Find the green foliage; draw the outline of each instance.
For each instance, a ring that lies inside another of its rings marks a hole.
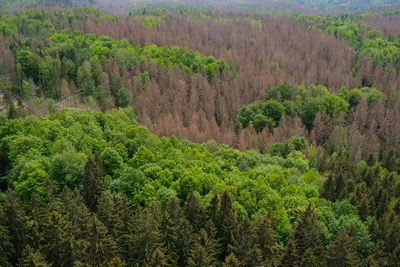
[[[208,151],[206,145],[195,144],[188,141],[178,141],[175,137],[158,139],[145,128],[137,124],[131,108],[105,113],[65,109],[50,116],[39,119],[32,117],[16,120],[8,120],[0,129],[0,137],[4,146],[4,156],[10,160],[9,166],[5,166],[8,173],[9,184],[13,184],[18,191],[25,203],[30,203],[33,192],[46,199],[44,184],[49,178],[59,188],[66,186],[83,190],[83,196],[91,210],[96,210],[104,189],[125,194],[133,205],[149,206],[152,201],[157,201],[163,206],[176,195],[182,203],[186,200],[192,190],[202,204],[208,202],[216,192],[230,191],[235,213],[243,220],[246,216],[253,218],[259,213],[273,209],[276,222],[274,226],[278,239],[282,241],[287,240],[291,230],[291,221],[305,206],[308,199],[319,198],[320,177],[315,170],[311,176],[309,162],[301,152],[305,147],[305,140],[301,137],[294,137],[284,144],[271,146],[268,150],[269,154],[261,154],[255,151],[240,152],[224,146],[215,146],[213,155]],[[93,155],[100,155],[102,165],[92,159]],[[328,232],[334,234],[335,230],[330,228]]]
[[[199,73],[212,82],[216,76],[223,76],[232,79],[236,74],[233,64],[229,64],[224,60],[201,54],[183,47],[174,46],[168,47],[159,47],[155,44],[140,46],[128,40],[117,41],[107,36],[91,34],[83,34],[75,30],[75,25],[90,16],[95,17],[97,22],[116,18],[98,13],[94,9],[79,8],[60,12],[23,11],[13,14],[3,13],[0,19],[0,32],[4,34],[5,43],[15,55],[16,59],[18,76],[18,86],[12,85],[13,91],[28,99],[37,94],[42,94],[48,98],[58,100],[64,97],[62,93],[69,94],[73,92],[61,92],[63,79],[70,85],[76,85],[81,96],[85,99],[95,98],[102,104],[110,89],[118,107],[126,107],[130,101],[130,94],[126,88],[128,85],[122,83],[122,78],[119,72],[123,69],[132,72],[144,64],[155,63],[167,70],[174,68],[180,68],[186,73]],[[101,72],[106,69],[106,65],[109,60],[113,60],[119,68],[110,79],[111,88],[104,88],[104,79]],[[154,28],[156,24],[161,22],[166,17],[150,17],[144,16],[136,18],[150,28]],[[141,75],[143,86],[148,79]],[[16,42],[16,36],[20,36],[20,41]]]
[[[150,30],[153,30],[156,26],[156,25],[164,22],[165,20],[165,15],[160,17],[158,16],[143,16],[135,17],[142,25]]]
[[[375,67],[383,63],[390,63],[396,66],[400,63],[400,41],[397,39],[384,38],[383,33],[377,30],[373,30],[370,26],[362,23],[362,19],[369,14],[356,15],[347,13],[334,17],[330,16],[326,17],[310,15],[296,15],[296,22],[304,24],[309,28],[325,33],[332,34],[337,38],[346,40],[355,50],[357,61],[353,69],[353,75],[357,73],[361,58],[366,55],[371,59]]]
[[[304,126],[311,131],[317,113],[325,113],[333,117],[342,114],[347,114],[349,110],[349,106],[358,104],[359,100],[354,89],[348,92],[346,88],[342,88],[341,94],[337,95],[331,92],[326,87],[311,85],[309,89],[302,90],[300,85],[297,96],[291,86],[283,84],[272,88],[267,93],[267,102],[257,101],[241,108],[237,117],[236,124],[246,129],[251,122],[257,132],[260,132],[268,125],[271,131],[278,126],[281,118],[285,115],[293,117],[297,116],[301,118]],[[360,90],[360,96],[364,96],[368,99],[370,103],[374,103],[380,95],[374,88],[366,88]],[[282,103],[277,101],[283,101]]]

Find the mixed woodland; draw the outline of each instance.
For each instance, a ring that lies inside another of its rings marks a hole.
[[[8,1],[1,1],[0,17],[0,232],[0,266],[354,266],[397,266],[400,259],[400,58],[400,11],[394,9],[332,15],[300,14],[289,15],[246,12],[239,10],[203,10],[214,6],[211,0],[205,8],[182,8],[177,0],[174,6],[142,6],[138,4],[122,15],[92,8],[74,7],[75,1],[50,1],[22,1],[14,6]],[[337,1],[295,1],[317,11],[359,9]],[[368,1],[385,7],[391,1]],[[40,7],[16,11],[15,7]]]

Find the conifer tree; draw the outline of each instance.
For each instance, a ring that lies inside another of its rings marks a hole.
[[[283,257],[279,266],[281,267],[290,266],[295,266],[293,267],[299,266],[299,262],[300,256],[297,250],[296,245],[293,239],[289,239],[285,247],[285,249]]]
[[[179,241],[180,236],[178,232],[182,217],[181,216],[181,209],[178,200],[174,196],[168,203],[164,212],[161,225],[162,239],[165,245],[166,249],[166,253],[170,260],[173,265],[177,265],[179,260],[178,248],[180,240]]]
[[[122,260],[121,259],[119,256],[116,256],[109,260],[106,260],[105,263],[102,264],[102,266],[109,267],[124,267],[128,265]]]
[[[370,254],[363,262],[363,266],[374,267],[387,266],[388,264],[388,256],[386,252],[385,251],[384,245],[382,239],[375,244],[375,245],[372,252]]]
[[[398,265],[400,261],[400,244],[398,244],[389,257],[389,265],[392,266],[398,266]]]
[[[134,245],[132,240],[133,236],[134,226],[134,218],[133,213],[130,206],[129,200],[123,196],[115,195],[113,199],[113,206],[111,212],[112,212],[110,220],[112,225],[111,229],[113,237],[117,244],[119,254],[128,265],[133,265],[134,259],[131,252]]]
[[[219,227],[219,223],[218,219],[219,219],[218,213],[219,209],[219,200],[218,195],[219,194],[215,193],[206,209],[206,211],[207,219],[208,219],[212,220],[216,227]]]
[[[32,200],[30,206],[30,210],[32,211],[31,218],[31,225],[29,230],[30,238],[29,243],[35,248],[39,248],[40,246],[40,236],[43,231],[43,228],[46,221],[49,210],[49,207],[42,201],[35,194],[32,196]]]
[[[205,248],[197,241],[198,242],[195,242],[191,249],[189,253],[188,261],[188,265],[186,266],[192,267],[203,266],[207,266],[214,267],[215,266],[210,260],[207,252]]]
[[[204,229],[201,229],[199,235],[197,239],[194,243],[189,253],[188,262],[188,266],[217,266],[217,258],[218,250],[216,246],[215,241],[210,238],[207,233]]]
[[[264,261],[268,262],[270,266],[279,266],[279,250],[277,246],[277,238],[275,232],[273,228],[273,220],[270,212],[268,215],[259,214],[255,221],[255,235],[257,239],[257,243],[259,248],[261,249]]]
[[[322,231],[319,223],[317,214],[311,206],[311,202],[303,213],[301,213],[300,218],[294,232],[293,236],[296,248],[300,256],[300,260],[304,260],[305,252],[308,256],[308,262],[304,262],[301,264],[313,264],[319,266],[324,264],[325,254],[324,247],[322,241]]]
[[[188,196],[185,207],[185,215],[187,219],[191,224],[196,232],[197,232],[202,228],[204,227],[204,223],[205,215],[204,210],[201,204],[197,198],[194,194],[192,190]]]
[[[230,254],[226,257],[224,263],[223,261],[222,267],[241,267],[241,265],[239,261],[232,252],[231,254]]]
[[[8,226],[4,225],[6,221],[0,220],[0,266],[9,267],[13,266],[12,265],[10,261],[11,260],[15,253],[15,249],[12,243],[11,242],[11,238],[7,227]],[[0,218],[5,218],[5,213],[4,213],[2,205],[0,205]],[[2,204],[1,201],[0,204]]]
[[[261,266],[264,264],[262,258],[262,252],[259,248],[257,242],[257,238],[255,229],[253,225],[247,216],[240,226],[237,236],[237,240],[235,240],[235,245],[233,248],[242,266]]]
[[[45,260],[44,256],[38,251],[36,251],[28,246],[24,253],[25,254],[27,254],[22,258],[21,263],[17,266],[22,267],[46,267],[51,266]]]
[[[327,199],[333,201],[344,198],[348,192],[349,188],[348,187],[348,182],[353,180],[354,174],[351,172],[356,168],[352,165],[348,153],[344,156],[339,156],[335,159],[332,160],[331,164],[330,169],[327,176],[327,180],[324,185],[323,196]]]
[[[149,262],[144,266],[149,267],[168,267],[172,266],[168,261],[168,259],[165,254],[164,254],[160,248],[157,248],[153,253],[151,258]]]
[[[158,205],[157,207],[156,204],[152,204],[150,207],[143,210],[140,209],[137,211],[132,241],[134,245],[131,252],[135,261],[135,264],[142,266],[150,262],[154,252],[157,248],[163,250],[162,235],[159,228],[159,224],[160,218]]]
[[[98,220],[95,214],[93,214],[90,219],[89,224],[87,236],[86,240],[88,245],[86,250],[84,253],[84,257],[86,260],[86,262],[92,266],[100,266],[104,262],[112,260],[117,255],[116,250],[116,245],[114,241],[103,224]]]
[[[229,191],[225,191],[221,199],[220,209],[219,213],[220,217],[219,221],[221,222],[219,230],[219,236],[221,239],[222,252],[221,257],[224,258],[231,252],[231,248],[235,245],[238,227],[237,218],[233,207],[231,198],[228,192]]]
[[[17,265],[22,256],[23,250],[25,249],[27,238],[26,236],[27,232],[26,227],[25,216],[20,199],[16,195],[15,191],[11,191],[9,190],[6,195],[6,199],[3,206],[4,212],[4,221],[8,231],[8,235],[13,246],[13,249],[9,252],[15,252],[11,257],[10,261],[14,266]]]
[[[61,198],[63,205],[62,204],[63,209],[62,210],[63,214],[65,214],[65,218],[72,224],[72,231],[69,233],[74,236],[75,240],[85,239],[89,230],[89,224],[91,213],[86,205],[84,200],[82,196],[76,188],[73,192],[68,187],[64,187],[63,191],[61,193]]]
[[[46,258],[49,263],[55,266],[71,266],[77,258],[76,256],[80,250],[81,251],[82,247],[75,246],[75,243],[71,234],[73,228],[70,222],[65,220],[62,215],[55,211],[49,213],[44,229],[42,236],[41,245],[41,249]]]
[[[330,246],[327,255],[327,265],[334,267],[356,266],[359,264],[359,260],[357,256],[357,245],[353,235],[349,235],[346,230],[341,230],[337,235],[335,240]]]
[[[18,113],[16,108],[14,104],[14,103],[11,102],[8,106],[7,113],[7,119],[11,120],[14,119],[18,118]]]
[[[85,200],[87,206],[92,212],[96,212],[98,203],[99,203],[101,197],[104,190],[103,179],[103,172],[100,160],[98,156],[96,159],[89,157],[87,162],[85,166],[85,170],[84,177],[82,182],[83,188],[83,192],[82,194]]]

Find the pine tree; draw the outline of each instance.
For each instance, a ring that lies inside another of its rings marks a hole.
[[[3,225],[7,222],[0,220],[0,266],[9,267],[13,266],[12,265],[10,261],[14,255],[15,253],[15,249],[11,241],[11,238],[9,234],[9,231],[6,225]],[[0,218],[5,218],[5,213],[4,213],[2,205],[1,205],[0,206]],[[1,204],[3,203],[1,201],[0,204]]]
[[[219,227],[218,215],[219,207],[219,202],[218,195],[216,192],[213,197],[210,201],[209,205],[207,206],[206,211],[207,219],[208,219],[212,220],[216,227]]]
[[[112,232],[113,237],[117,244],[119,254],[128,265],[133,265],[135,260],[134,259],[131,252],[134,245],[132,239],[133,241],[134,222],[135,224],[133,213],[128,199],[123,196],[115,195],[112,202],[113,204],[111,212],[111,218],[107,219],[110,221],[110,226],[109,228]]]
[[[241,267],[241,265],[239,261],[232,252],[231,254],[230,254],[226,257],[224,263],[223,261],[222,267]]]
[[[190,248],[192,247],[195,240],[192,226],[190,224],[186,219],[182,219],[178,226],[178,241],[177,251],[179,258],[178,265],[181,266],[187,266],[188,258],[189,258]]]
[[[383,241],[378,241],[375,245],[373,250],[368,257],[364,260],[363,265],[363,266],[374,267],[387,266],[388,264],[388,256],[385,250],[384,246]]]
[[[293,236],[296,247],[301,258],[302,261],[306,252],[309,254],[308,260],[310,261],[312,260],[315,262],[309,262],[310,264],[319,265],[323,265],[325,257],[325,253],[324,248],[322,241],[322,231],[320,227],[317,214],[311,206],[311,202],[303,213],[300,215],[300,219],[295,229]],[[305,262],[302,264],[306,264]]]
[[[299,264],[300,256],[297,250],[296,245],[293,239],[289,239],[285,247],[285,251],[281,262],[279,266],[283,267],[288,266],[294,266],[292,267],[300,266]]]
[[[42,201],[34,194],[32,197],[31,205],[30,206],[30,210],[32,211],[31,220],[31,224],[29,234],[30,239],[29,242],[34,248],[39,248],[40,246],[40,236],[42,231],[43,233],[43,228],[46,221],[49,210],[49,209],[46,204]]]
[[[27,232],[26,228],[25,215],[22,208],[22,204],[20,200],[16,195],[15,191],[8,191],[6,195],[6,199],[3,206],[4,214],[4,220],[6,227],[8,231],[8,235],[13,246],[13,249],[9,252],[15,252],[11,257],[10,261],[13,266],[17,265],[21,257],[26,244],[27,237],[26,236]]]
[[[331,162],[330,169],[327,176],[327,180],[324,185],[324,189],[323,196],[327,199],[333,201],[344,198],[347,194],[349,189],[349,185],[348,184],[350,180],[351,182],[354,175],[352,172],[355,168],[352,164],[348,154],[344,156],[339,156]]]
[[[178,232],[182,217],[181,216],[181,209],[178,200],[174,197],[169,201],[167,205],[163,216],[161,225],[162,239],[166,247],[166,253],[170,260],[173,265],[177,265],[179,260],[178,248],[180,240],[179,241],[180,236]]]
[[[220,217],[219,221],[221,222],[220,227],[218,230],[221,240],[222,252],[221,257],[224,258],[229,255],[232,246],[234,246],[236,241],[235,240],[237,235],[238,225],[237,219],[232,203],[229,193],[225,191],[221,199],[220,210]]]
[[[69,234],[73,235],[75,240],[80,240],[85,239],[89,230],[89,224],[91,213],[86,205],[84,200],[82,196],[76,188],[73,192],[68,187],[64,187],[63,191],[61,192],[62,210],[63,214],[65,214],[65,218],[72,224],[72,230]]]
[[[356,266],[359,264],[359,260],[357,256],[357,243],[352,235],[351,237],[346,230],[341,230],[337,235],[335,240],[330,246],[327,255],[327,262],[328,266],[339,267],[352,266]]]
[[[233,249],[239,260],[242,266],[250,267],[253,266],[263,266],[264,264],[262,257],[262,252],[259,248],[257,242],[257,238],[255,229],[253,225],[247,216],[240,226],[238,231],[237,238],[235,241],[235,245]]]
[[[272,217],[270,212],[268,215],[259,214],[255,221],[255,229],[257,241],[258,245],[262,252],[263,260],[267,262],[272,266],[279,266],[279,250],[277,246],[277,238],[273,227],[274,225]]]
[[[400,244],[398,244],[389,257],[389,265],[392,266],[398,266],[398,265],[400,262]]]
[[[49,263],[55,266],[71,266],[77,258],[76,257],[77,252],[82,248],[75,247],[73,238],[71,235],[72,227],[71,223],[65,220],[62,215],[55,211],[49,213],[42,235],[41,244],[41,249],[46,258]]]
[[[357,206],[360,217],[364,222],[366,219],[370,214],[370,201],[368,196],[367,189],[365,182],[363,182],[358,184],[357,185],[354,192],[351,197],[350,200],[353,205]]]
[[[159,214],[159,208],[154,203],[152,206],[143,210],[138,210],[137,212],[132,240],[134,245],[131,252],[136,264],[140,266],[150,262],[154,252],[157,248],[161,250],[163,246],[162,239],[162,235],[159,228],[160,215]]]
[[[26,254],[22,259],[20,264],[17,266],[22,267],[47,267],[51,265],[47,263],[42,255],[39,251],[36,251],[31,248],[28,246],[24,254]]]
[[[82,182],[83,188],[82,194],[85,200],[86,205],[92,212],[96,212],[98,204],[101,198],[102,194],[104,190],[103,179],[103,173],[100,161],[98,157],[94,159],[90,157],[89,158],[85,166],[85,172],[84,177]]]
[[[192,190],[187,199],[185,209],[185,215],[187,219],[191,224],[196,232],[197,232],[202,228],[204,227],[204,223],[205,215],[204,210],[202,206],[197,198],[194,194]]]
[[[188,266],[211,266],[209,267],[217,266],[217,258],[218,250],[214,240],[208,236],[207,232],[203,229],[201,229],[199,235],[197,239],[194,243],[189,253],[188,262]]]
[[[168,259],[165,254],[164,254],[160,248],[157,248],[153,253],[151,259],[149,263],[144,266],[149,267],[168,267],[172,266],[168,261]]]
[[[109,260],[106,260],[102,265],[102,266],[109,267],[124,267],[128,265],[123,261],[122,261],[120,257],[116,256]]]
[[[92,266],[99,266],[104,262],[112,260],[117,254],[116,251],[116,245],[114,241],[103,224],[98,220],[94,213],[90,218],[88,231],[86,240],[88,244],[87,248],[84,253],[84,257],[86,260],[86,262]]]

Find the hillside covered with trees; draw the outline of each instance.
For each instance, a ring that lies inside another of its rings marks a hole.
[[[52,7],[74,7],[81,6],[99,8],[112,12],[127,13],[128,8],[151,10],[170,10],[175,11],[195,9],[208,10],[229,10],[253,12],[284,13],[329,13],[363,11],[374,9],[386,9],[400,6],[399,2],[395,0],[300,0],[220,0],[154,0],[150,1],[146,0],[120,0],[116,1],[110,0],[0,0],[0,7],[13,9],[51,6]]]
[[[400,32],[396,24],[400,15],[398,10],[373,11],[325,16],[312,14],[317,12],[358,10],[394,4],[390,1],[370,1],[363,6],[341,1],[295,1],[304,14],[284,15],[264,13],[263,1],[190,1],[176,1],[139,3],[135,6],[123,1],[105,10],[77,6],[83,4],[75,1],[0,1],[0,183],[0,266],[339,266],[397,266],[400,259]],[[99,5],[99,0],[84,5]]]

